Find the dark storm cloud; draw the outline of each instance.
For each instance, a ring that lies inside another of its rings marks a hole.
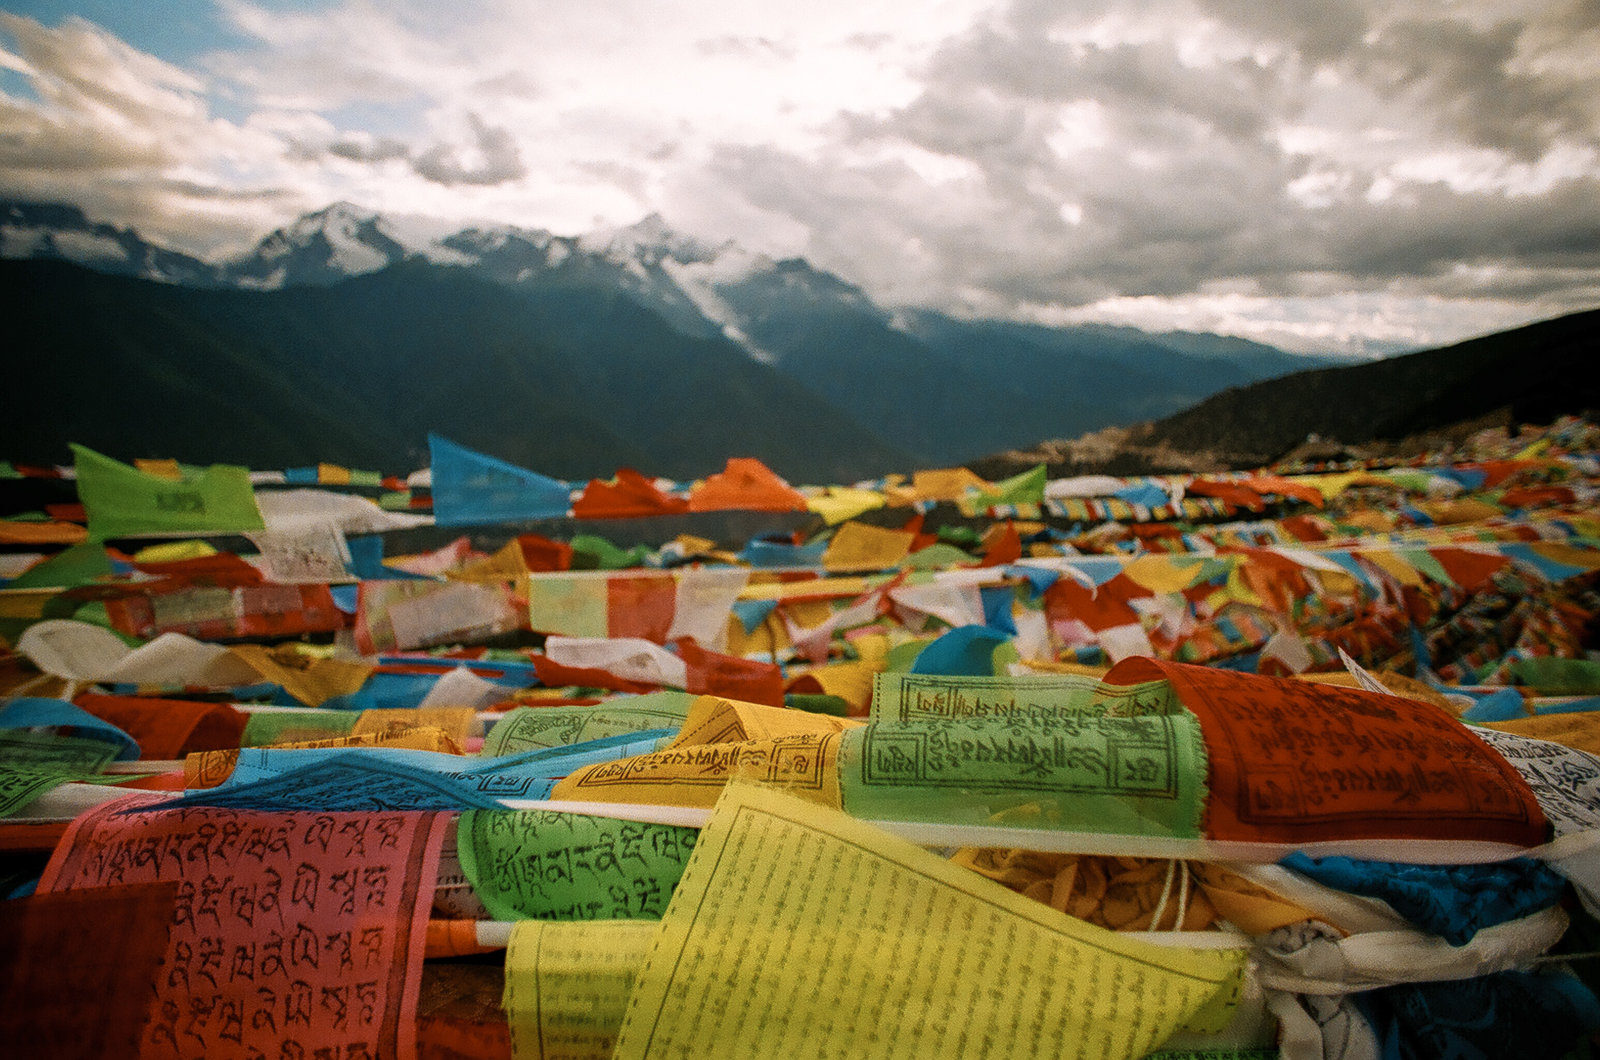
[[[1338,223],[1325,237],[1331,259],[1353,274],[1379,278],[1446,273],[1454,265],[1483,265],[1506,261],[1556,269],[1600,269],[1600,181],[1592,177],[1565,181],[1543,195],[1514,197],[1491,194],[1454,192],[1440,185],[1427,186],[1401,199],[1341,212]]]
[[[1481,31],[1460,20],[1437,19],[1426,21],[1408,21],[1389,26],[1353,65],[1392,97],[1415,92],[1420,102],[1436,114],[1441,125],[1472,144],[1529,160],[1536,159],[1560,139],[1575,135],[1593,140],[1594,84],[1518,70],[1519,43],[1528,31],[1524,23],[1507,21]]]
[[[984,27],[940,52],[928,68],[928,94],[948,97],[976,90],[1023,103],[1061,104],[1094,99],[1129,125],[1143,124],[1148,116],[1184,114],[1234,138],[1259,135],[1266,129],[1275,87],[1272,71],[1251,60],[1241,59],[1202,68],[1185,67],[1172,42],[1126,43],[1108,47],[1017,36]]]

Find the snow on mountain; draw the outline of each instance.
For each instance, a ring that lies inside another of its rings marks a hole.
[[[383,269],[408,258],[419,257],[441,265],[470,265],[474,259],[446,245],[454,225],[434,219],[407,215],[384,215],[343,201],[304,216],[266,236],[251,252],[229,264],[228,275],[240,287],[268,289],[301,284],[326,284]]]
[[[0,201],[0,258],[15,259],[38,258],[64,260],[110,274],[201,286],[214,286],[218,281],[215,268],[199,259],[149,244],[135,231],[89,220],[78,207],[72,205]]]
[[[721,287],[741,283],[758,272],[774,266],[770,258],[727,244],[707,260],[680,261],[673,258],[663,258],[661,268],[706,319],[715,324],[724,336],[747,350],[754,359],[768,365],[776,364],[777,356],[759,344],[746,332],[739,314],[722,296]]]
[[[0,257],[11,259],[58,256],[68,260],[100,268],[126,268],[134,265],[126,248],[112,236],[91,231],[58,230],[25,224],[0,224]]]
[[[408,253],[442,265],[468,265],[473,263],[472,257],[446,245],[445,240],[461,229],[457,223],[418,215],[380,215],[377,219],[379,230],[405,248]]]
[[[620,264],[637,264],[649,267],[668,259],[681,263],[701,262],[711,259],[715,253],[707,244],[672,229],[658,213],[652,213],[640,221],[625,227],[600,229],[578,237],[578,249],[603,256]]]

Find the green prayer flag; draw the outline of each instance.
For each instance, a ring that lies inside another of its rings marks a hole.
[[[681,727],[696,696],[683,692],[670,690],[662,692],[622,697],[594,706],[518,707],[504,714],[486,736],[482,754],[491,757],[564,746],[631,733],[656,729]]]
[[[696,828],[639,822],[556,811],[468,810],[458,820],[457,847],[463,870],[491,915],[502,920],[531,919],[555,920],[660,919],[692,852],[699,832]]]
[[[245,729],[240,738],[240,747],[266,747],[276,744],[348,737],[359,720],[360,712],[325,709],[286,709],[282,710],[257,710],[249,713]]]
[[[47,588],[63,588],[90,584],[113,572],[112,564],[103,546],[97,543],[86,542],[71,546],[28,569],[8,584],[8,588],[16,589]]]
[[[1039,464],[1030,470],[992,484],[990,490],[972,491],[963,500],[963,506],[975,509],[981,509],[1002,505],[1041,504],[1044,499],[1044,491],[1047,480],[1047,465]]]
[[[840,783],[845,812],[859,819],[969,825],[995,825],[1159,837],[1198,838],[1206,780],[1206,756],[1197,719],[1191,715],[1097,716],[1076,713],[1069,701],[1059,708],[907,721],[880,720],[842,734],[839,756]]]
[[[639,566],[651,550],[641,544],[625,550],[601,536],[581,534],[573,536],[569,543],[574,553],[573,569],[619,570]],[[584,560],[592,560],[592,566]]]
[[[94,541],[127,536],[208,533],[228,533],[265,529],[246,468],[218,464],[174,479],[152,475],[73,443],[78,492],[87,512],[89,534]]]
[[[102,740],[64,736],[21,729],[0,730],[0,807],[0,818],[14,815],[51,789],[70,781],[82,781],[96,777],[107,763],[116,757],[118,746]]]

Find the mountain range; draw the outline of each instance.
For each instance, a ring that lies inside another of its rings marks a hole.
[[[1345,360],[1299,356],[1237,338],[1097,326],[1053,327],[880,307],[857,287],[798,258],[776,260],[729,244],[710,246],[651,216],[632,226],[572,236],[509,226],[458,227],[335,204],[270,233],[247,253],[214,263],[151,244],[133,230],[93,221],[72,205],[0,201],[0,306],[14,340],[16,400],[0,427],[0,458],[60,463],[70,439],[122,457],[161,456],[269,467],[323,460],[389,470],[419,465],[429,430],[544,473],[569,478],[608,474],[621,465],[679,478],[707,474],[732,455],[755,455],[794,481],[839,481],[965,461],[994,451],[1170,414],[1225,389]]]

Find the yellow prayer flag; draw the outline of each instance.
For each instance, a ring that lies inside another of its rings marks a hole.
[[[860,726],[860,721],[729,699],[712,695],[702,695],[691,704],[686,720],[669,747],[674,748],[690,746],[769,740],[806,733],[833,733]]]
[[[836,525],[871,510],[884,507],[886,502],[885,494],[875,491],[851,488],[830,488],[824,493],[806,498],[809,510],[822,516],[828,525]]]
[[[1418,500],[1415,505],[1440,526],[1479,522],[1505,514],[1500,508],[1479,499],[1470,497],[1451,500],[1435,501]]]
[[[371,664],[353,660],[323,658],[299,650],[291,643],[272,648],[259,644],[237,644],[230,649],[233,654],[265,679],[278,684],[299,702],[315,707],[329,699],[354,693],[363,685],[374,669]]]
[[[151,545],[140,548],[132,557],[136,563],[154,563],[175,562],[208,558],[219,554],[218,550],[206,541],[200,540],[181,540]]]
[[[726,783],[735,776],[795,790],[796,794],[831,807],[842,807],[838,776],[839,732],[805,731],[769,740],[678,746],[630,758],[588,766],[557,782],[549,798],[555,800],[709,808],[715,805]]]
[[[835,534],[822,558],[822,565],[830,572],[887,570],[897,567],[908,555],[916,535],[912,532],[882,528],[852,521],[844,524]]]
[[[1188,560],[1161,554],[1147,554],[1132,561],[1124,567],[1124,573],[1137,584],[1156,593],[1176,593],[1189,588],[1204,565],[1202,561]]]
[[[328,463],[318,463],[318,482],[322,484],[347,485],[351,483],[351,472],[348,468]]]
[[[1362,558],[1394,577],[1401,585],[1420,587],[1425,584],[1425,580],[1412,564],[1407,562],[1394,552],[1383,550],[1362,551]]]
[[[658,925],[652,920],[613,920],[562,922],[516,921],[505,957],[505,988],[502,1002],[508,1018],[514,1056],[558,1060],[598,1060],[611,1056],[637,973],[642,968]]]
[[[1393,529],[1395,525],[1394,516],[1369,508],[1362,508],[1346,513],[1339,521],[1371,533],[1384,533]]]
[[[788,601],[810,599],[823,600],[856,597],[865,593],[875,583],[863,577],[827,577],[788,581],[762,581],[753,579],[740,591],[739,598],[743,600],[781,600]]]
[[[420,726],[428,726],[440,728],[459,744],[464,747],[470,738],[482,735],[482,727],[471,707],[418,707],[414,708],[383,708],[363,710],[350,734],[355,735],[371,732],[389,734]]]
[[[990,483],[965,467],[914,471],[912,489],[917,499],[954,502],[963,498],[969,489],[988,490]]]
[[[1227,599],[1234,601],[1257,606],[1266,606],[1266,602],[1255,592],[1248,582],[1242,563],[1235,560],[1232,565],[1227,578],[1224,591]]]
[[[835,696],[848,702],[855,713],[864,713],[870,704],[875,676],[882,668],[881,661],[875,663],[860,659],[832,663],[806,670],[791,681],[787,690],[797,692],[817,691],[827,695]]]
[[[1389,484],[1386,480],[1380,479],[1364,471],[1353,471],[1341,473],[1294,476],[1285,476],[1288,482],[1311,487],[1321,493],[1325,500],[1330,500],[1352,486],[1360,484]]]
[[[1216,1031],[1242,984],[1244,952],[1159,947],[1087,925],[845,815],[741,783],[730,788],[703,832],[638,978],[615,1050],[617,1060],[669,1057],[844,1056],[891,1060],[936,1056],[1064,1057],[1129,1060],[1146,1054],[1184,1027]]]
[[[530,573],[521,544],[516,538],[512,538],[491,556],[469,559],[457,569],[446,572],[446,576],[454,580],[476,582],[521,581]]]
[[[1600,756],[1600,712],[1575,712],[1538,715],[1498,722],[1483,723],[1483,727],[1560,744]]]

